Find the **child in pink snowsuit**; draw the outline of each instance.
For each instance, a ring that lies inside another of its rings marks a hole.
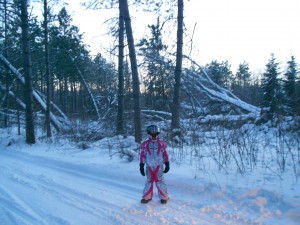
[[[167,202],[168,198],[167,188],[163,177],[163,173],[167,173],[170,169],[169,164],[168,154],[166,150],[166,143],[162,140],[157,137],[160,132],[160,128],[155,125],[151,125],[147,127],[147,133],[151,136],[148,140],[144,141],[141,145],[140,164],[140,173],[145,177],[145,171],[144,166],[146,163],[146,174],[147,178],[143,192],[143,197],[141,201],[143,203],[147,203],[152,199],[153,195],[153,185],[155,181],[158,190],[158,194],[161,200],[161,203],[164,204]]]

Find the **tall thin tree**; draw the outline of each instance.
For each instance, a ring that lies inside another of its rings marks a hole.
[[[117,126],[117,133],[119,134],[123,134],[124,132],[124,29],[125,31],[124,22],[124,1],[119,0],[119,44],[118,49],[119,47],[118,66],[118,105]]]
[[[147,27],[150,28],[151,36],[147,36],[141,39],[137,46],[141,47],[140,48],[140,54],[142,55],[144,62],[144,67],[146,70],[146,75],[143,77],[145,89],[145,106],[152,109],[159,110],[168,110],[169,106],[166,102],[170,102],[169,99],[172,82],[169,81],[174,77],[174,68],[171,72],[172,65],[171,67],[171,61],[167,59],[164,55],[167,49],[167,45],[164,44],[163,39],[162,32],[162,28],[159,17],[157,19],[157,23]]]
[[[32,70],[30,50],[29,35],[29,31],[28,12],[27,8],[28,2],[27,0],[21,0],[21,16],[22,38],[22,43],[23,61],[25,81],[24,93],[24,97],[26,106],[26,143],[30,144],[34,144],[35,142],[34,120],[33,115],[33,111],[32,78]]]
[[[49,48],[48,29],[48,14],[49,16],[48,9],[48,0],[44,0],[44,36],[45,56],[45,64],[46,84],[47,92],[46,109],[46,123],[47,137],[50,138],[51,136],[50,116],[50,111],[51,111],[50,107],[51,95],[51,86],[50,88],[51,82],[50,69],[49,64],[50,66],[49,59]]]
[[[128,2],[127,0],[123,0],[124,2],[124,14],[125,26],[128,44],[130,61],[131,65],[132,78],[133,90],[134,113],[134,117],[135,137],[135,141],[139,143],[140,143],[142,139],[141,120],[140,94],[139,77],[136,57],[135,48],[132,30],[130,14],[129,13]]]
[[[4,0],[3,5],[4,23],[4,51],[3,53],[6,58],[8,58],[8,21],[8,4],[7,0]],[[5,81],[6,89],[6,96],[7,96],[4,102],[4,109],[7,110],[8,106],[9,87],[8,73],[7,71],[6,73],[6,77]],[[9,117],[7,112],[4,117],[5,128],[6,127],[8,126]]]
[[[263,99],[263,107],[269,108],[268,109],[269,114],[268,115],[269,119],[273,119],[273,116],[278,113],[279,113],[281,97],[281,90],[279,80],[279,74],[280,76],[279,67],[279,63],[277,63],[274,55],[273,53],[267,65],[266,63],[266,69],[265,73],[263,73],[262,85]]]
[[[184,4],[183,0],[178,0],[178,14],[177,18],[178,22],[177,27],[177,47],[176,58],[175,77],[174,92],[173,99],[172,114],[171,129],[174,135],[180,134],[180,96],[181,78],[182,70],[183,48],[183,14]]]
[[[241,98],[241,99],[246,101],[248,103],[252,96],[250,95],[249,90],[251,73],[249,70],[249,65],[248,63],[244,61],[243,63],[239,64],[237,71],[235,74],[235,77],[233,77],[231,87],[234,93]]]
[[[291,56],[291,60],[287,62],[288,65],[287,70],[284,74],[284,84],[283,82],[284,95],[285,113],[289,115],[295,115],[297,111],[297,103],[296,82],[298,71],[296,60],[294,56]]]

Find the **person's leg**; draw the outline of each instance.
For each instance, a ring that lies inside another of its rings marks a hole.
[[[162,169],[160,169],[157,175],[157,177],[155,181],[156,181],[156,186],[158,190],[158,194],[161,200],[168,200],[168,195],[166,183],[165,183],[163,175],[163,166]]]
[[[146,202],[151,199],[152,199],[153,195],[153,184],[155,180],[155,171],[157,171],[150,168],[151,167],[146,167],[146,174],[147,178],[143,192],[142,202],[144,199],[145,201],[143,202]]]

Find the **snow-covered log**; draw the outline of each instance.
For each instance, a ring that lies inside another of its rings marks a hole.
[[[24,86],[25,84],[25,80],[21,73],[1,54],[0,55],[0,60],[17,78]],[[33,96],[34,98],[44,111],[46,111],[46,104],[42,98],[40,96],[37,91],[33,90]],[[63,127],[61,123],[52,112],[50,112],[50,116],[51,122],[55,128],[58,131]],[[68,121],[66,116],[60,111],[61,114],[66,121],[64,122],[67,122]]]
[[[0,80],[0,90],[3,91],[4,91],[10,96],[14,99],[15,99],[16,103],[21,106],[21,108],[25,110],[26,108],[25,102],[24,104],[23,101],[16,96],[11,90],[7,91],[2,82]],[[7,95],[6,97],[8,97]]]
[[[171,119],[171,113],[162,111],[150,110],[141,110],[142,114],[145,118],[151,119],[155,119],[163,121],[166,121]]]
[[[65,121],[66,122],[69,124],[69,120],[67,116],[62,112],[64,111],[61,111],[61,110],[56,104],[51,101],[50,103],[52,108],[56,110],[59,114]],[[42,99],[46,99],[46,96],[44,94],[37,90],[35,90],[39,96],[41,96]]]
[[[248,114],[240,115],[210,115],[203,117],[199,117],[197,121],[197,122],[202,123],[207,123],[224,122],[224,121],[231,122],[248,121],[252,120],[253,121],[257,118],[255,117],[257,116],[252,113]]]

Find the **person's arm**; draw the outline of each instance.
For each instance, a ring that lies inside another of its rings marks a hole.
[[[144,168],[145,162],[145,149],[143,143],[141,147],[140,160],[140,165],[139,163],[140,168],[140,172],[142,176],[145,176],[145,172]]]
[[[163,150],[163,154],[164,162],[165,166],[164,173],[167,173],[170,169],[169,159],[168,154],[166,149],[167,147],[165,142],[164,141]]]
[[[163,144],[163,148],[162,146],[163,150],[163,155],[164,163],[169,162],[169,159],[168,154],[166,149],[167,149],[166,143],[164,141]]]

